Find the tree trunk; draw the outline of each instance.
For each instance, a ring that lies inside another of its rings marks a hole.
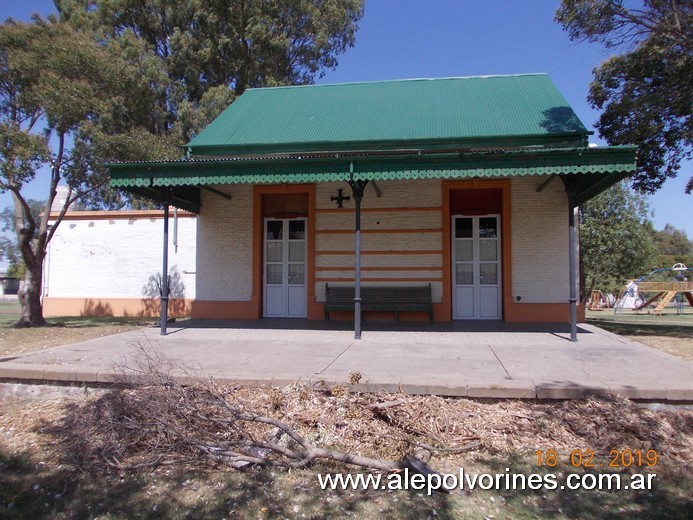
[[[42,262],[38,266],[26,267],[26,271],[24,285],[18,290],[18,297],[21,307],[21,318],[13,326],[18,328],[29,327],[46,326],[47,324],[43,316],[41,299],[42,289]]]

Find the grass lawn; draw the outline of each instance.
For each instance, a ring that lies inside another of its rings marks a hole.
[[[636,313],[629,311],[618,314],[609,309],[600,311],[587,311],[587,321],[608,331],[621,335],[689,361],[693,361],[693,308],[686,306],[684,315],[677,315],[675,309],[669,307],[662,316],[655,316],[646,312]]]
[[[0,384],[0,518],[35,519],[205,518],[300,519],[345,518],[462,519],[693,518],[693,410],[689,407],[641,407],[622,399],[595,398],[562,402],[486,401],[432,397],[380,396],[384,399],[406,399],[406,406],[392,408],[398,419],[386,423],[363,406],[378,397],[314,389],[234,388],[232,392],[248,400],[248,406],[286,421],[318,445],[374,457],[394,459],[411,450],[413,441],[451,450],[434,451],[429,465],[443,473],[458,474],[462,467],[467,474],[557,475],[558,489],[479,489],[452,494],[373,489],[330,491],[319,489],[317,474],[323,472],[359,473],[359,468],[324,463],[302,470],[266,469],[235,470],[201,460],[185,465],[115,469],[106,463],[104,442],[120,442],[111,438],[102,411],[117,409],[121,400],[113,390],[102,390],[47,397],[34,387],[17,393],[11,384]],[[0,301],[0,357],[132,329],[146,325],[129,318],[68,318],[48,320],[55,326],[41,329],[12,329],[8,326],[18,317],[18,304]],[[691,360],[693,316],[633,317],[614,316],[606,311],[587,315],[591,323]],[[655,475],[652,490],[560,489],[571,472],[580,476],[619,473],[624,484],[634,474]],[[616,454],[656,451],[659,459],[654,467],[632,463],[608,467]],[[457,439],[478,438],[478,447],[456,453]],[[143,461],[142,453],[123,453],[118,462],[131,465]],[[144,453],[156,453],[158,441],[143,434]],[[586,464],[594,451],[593,467],[573,466],[573,452]],[[548,450],[557,451],[556,467],[546,466]],[[543,465],[538,464],[537,451],[542,452]],[[127,414],[120,419],[129,427]]]
[[[90,339],[133,330],[143,326],[151,325],[153,320],[148,321],[140,318],[124,318],[106,317],[102,318],[84,317],[47,318],[51,327],[15,329],[10,326],[20,318],[20,307],[17,301],[0,300],[0,358],[40,349],[74,343]]]

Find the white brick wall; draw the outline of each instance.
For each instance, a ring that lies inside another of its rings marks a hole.
[[[367,185],[362,204],[362,250],[363,282],[372,285],[420,285],[431,281],[434,301],[439,302],[442,298],[442,282],[438,281],[442,276],[442,256],[438,254],[405,253],[409,251],[443,251],[441,209],[442,203],[442,189],[440,180],[427,181],[383,181],[376,183],[382,194],[379,198],[372,186]],[[316,274],[316,299],[323,302],[325,298],[325,283],[339,283],[332,280],[343,279],[351,283],[353,276],[355,242],[353,233],[355,222],[353,209],[355,205],[353,200],[344,203],[344,211],[317,212],[316,265],[320,269]],[[337,188],[346,188],[344,183],[318,185],[316,192],[318,209],[334,210],[336,206],[329,198],[337,193]],[[340,255],[320,254],[334,251],[348,252]],[[346,230],[350,233],[328,233],[331,231]],[[403,254],[385,254],[391,251],[403,251]],[[385,279],[371,282],[371,278]],[[422,212],[421,208],[434,208]],[[413,279],[409,283],[401,279]],[[392,283],[386,279],[397,279]],[[434,230],[422,232],[413,230]],[[383,211],[368,211],[375,209]]]
[[[569,295],[568,237],[568,214],[567,199],[563,184],[559,179],[555,179],[547,185],[543,191],[537,193],[536,189],[547,177],[518,177],[512,179],[511,191],[512,201],[512,250],[513,272],[513,299],[520,295],[522,303],[565,303]]]
[[[67,220],[61,224],[49,247],[45,293],[49,297],[106,298],[141,298],[151,276],[161,271],[161,245],[163,224],[161,218],[123,218],[115,211],[112,218]],[[169,266],[179,272],[184,298],[208,301],[248,301],[252,298],[253,192],[252,186],[217,187],[233,196],[231,200],[203,191],[200,218],[179,218],[178,251],[173,247],[173,218],[170,225]],[[377,197],[372,187],[367,187],[363,202],[362,230],[396,230],[435,229],[431,232],[364,233],[361,238],[363,251],[362,264],[365,268],[384,268],[365,272],[364,277],[435,279],[442,277],[442,255],[415,253],[422,251],[442,251],[442,227],[449,224],[439,211],[416,210],[416,208],[442,208],[441,181],[378,182],[383,197]],[[539,177],[512,178],[511,193],[512,219],[513,300],[519,295],[524,303],[565,302],[568,296],[568,253],[567,202],[562,183],[556,179],[538,194],[535,188],[546,179]],[[339,268],[353,269],[354,233],[320,233],[329,230],[354,230],[354,211],[316,213],[316,271],[316,299],[323,302],[325,281],[319,278],[352,279],[353,272]],[[331,183],[316,186],[317,209],[335,210],[336,206],[330,199],[344,183]],[[434,301],[441,301],[443,282],[432,280]],[[412,254],[377,254],[385,251],[412,251]],[[354,209],[354,200],[345,203],[345,209]],[[340,251],[348,254],[319,254],[330,251]],[[408,284],[400,281],[368,283]],[[367,211],[375,207],[385,211]]]
[[[83,218],[65,220],[61,223],[49,245],[48,256],[45,269],[44,295],[56,298],[131,298],[140,299],[153,289],[150,278],[162,272],[163,219],[151,217],[123,218],[122,212],[110,212],[110,218],[95,218],[87,216]],[[173,211],[169,223],[169,272],[174,271],[171,286],[172,296],[191,299],[196,297],[196,282],[195,277],[196,217],[179,217],[178,222],[178,250],[173,246]],[[72,216],[80,216],[76,211]]]
[[[220,186],[215,188],[230,194],[233,198],[229,200],[209,192],[202,191],[202,204],[200,216],[198,220],[197,283],[197,299],[205,301],[249,301],[252,296],[252,276],[253,190],[250,185]]]

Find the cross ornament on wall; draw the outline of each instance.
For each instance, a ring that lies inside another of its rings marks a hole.
[[[342,192],[343,192],[343,189],[337,189],[338,193],[338,196],[331,196],[331,201],[335,201],[337,202],[337,206],[339,209],[343,209],[343,202],[346,201],[350,201],[350,196],[344,196]]]

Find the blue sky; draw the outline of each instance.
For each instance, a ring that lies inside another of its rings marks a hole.
[[[333,83],[412,78],[547,72],[586,126],[591,129],[599,114],[587,104],[586,99],[593,68],[609,56],[599,45],[571,42],[567,35],[553,19],[559,0],[367,0],[365,14],[360,23],[355,46],[340,57],[338,69],[326,72],[318,83]],[[688,178],[693,177],[693,163],[689,162],[681,168],[677,179],[667,181],[662,189],[650,198],[656,228],[661,229],[668,222],[685,231],[693,239],[693,195],[684,195],[684,188]],[[54,11],[52,0],[0,0],[0,21],[10,17],[26,21],[34,11],[45,15]],[[46,188],[38,179],[29,193],[31,198],[42,198]],[[1,194],[0,206],[11,205],[10,195]],[[606,144],[595,134],[591,141],[601,145]]]

